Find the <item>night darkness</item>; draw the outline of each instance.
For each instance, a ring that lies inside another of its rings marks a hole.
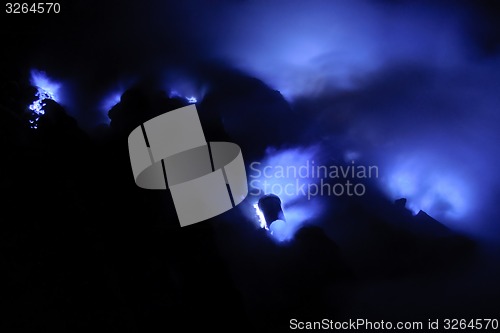
[[[59,14],[8,14],[2,7],[0,94],[1,189],[0,266],[2,278],[0,327],[2,332],[88,332],[100,329],[110,332],[185,332],[190,331],[293,332],[292,318],[303,324],[329,319],[335,322],[364,319],[374,322],[422,322],[425,332],[429,321],[439,320],[439,332],[446,331],[446,319],[493,319],[500,322],[500,74],[500,7],[496,1],[412,1],[408,0],[314,1],[215,0],[211,1],[74,1],[62,1]],[[169,190],[144,190],[134,183],[127,142],[129,133],[150,118],[195,103],[207,141],[232,141],[241,147],[250,191],[243,203],[223,214],[181,229]],[[282,209],[279,221],[266,230],[255,212],[259,198],[270,193],[278,195]],[[318,192],[348,182],[358,185],[356,194]],[[321,177],[321,166],[341,173]],[[370,165],[374,174],[357,173]],[[492,320],[488,332],[500,331]],[[308,175],[292,173],[307,167]],[[469,326],[462,331],[487,331]]]

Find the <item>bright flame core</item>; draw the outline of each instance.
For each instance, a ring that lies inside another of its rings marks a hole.
[[[253,206],[255,210],[256,215],[258,218],[259,224],[260,222],[260,227],[266,229],[267,231],[267,224],[263,213],[260,209],[257,202]]]

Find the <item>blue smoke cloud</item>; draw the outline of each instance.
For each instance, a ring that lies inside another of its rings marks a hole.
[[[143,4],[119,12],[121,25],[95,20],[93,26],[81,25],[70,32],[80,43],[60,56],[71,52],[79,57],[76,66],[54,56],[55,67],[66,66],[68,76],[80,74],[82,81],[78,94],[94,94],[73,113],[84,123],[95,123],[116,100],[121,90],[114,89],[121,72],[136,78],[156,78],[165,90],[201,101],[213,83],[198,70],[213,62],[238,69],[261,80],[283,94],[301,120],[299,128],[295,123],[297,118],[282,117],[279,127],[294,129],[290,136],[305,140],[309,145],[325,144],[337,158],[358,156],[373,165],[379,165],[381,175],[379,185],[390,199],[407,196],[411,210],[422,209],[454,228],[461,228],[484,235],[500,235],[500,228],[496,222],[500,217],[495,209],[500,179],[497,170],[499,151],[498,81],[500,65],[494,33],[499,26],[477,5],[465,2],[349,1],[257,1],[219,1],[211,3],[192,1]],[[43,47],[35,47],[33,55],[67,39],[60,31]],[[224,124],[228,133],[241,133],[244,124],[228,121]],[[102,57],[89,56],[87,44],[91,39],[93,44],[101,46]],[[87,19],[90,13],[82,12],[82,19]],[[103,6],[103,12],[116,10]],[[115,36],[128,36],[124,40]]]
[[[379,185],[389,198],[407,197],[409,207],[415,212],[421,209],[454,228],[484,235],[498,234],[497,216],[492,205],[496,198],[499,179],[497,172],[499,150],[497,146],[500,120],[496,111],[500,102],[497,92],[500,66],[497,58],[476,57],[477,46],[466,33],[471,22],[477,19],[466,7],[424,4],[412,5],[405,3],[395,6],[373,2],[317,2],[314,6],[301,2],[265,4],[259,1],[236,3],[225,13],[208,12],[208,17],[217,18],[218,24],[207,28],[206,34],[214,44],[214,55],[262,80],[281,92],[295,109],[307,115],[307,122],[303,124],[303,132],[318,142],[330,139],[330,145],[345,152],[356,152],[371,163],[380,166],[382,176]],[[227,34],[220,33],[223,26],[233,27]]]
[[[458,8],[442,8],[425,5],[403,6],[389,6],[366,1],[316,1],[312,3],[300,1],[274,2],[260,1],[234,3],[219,10],[203,7],[204,19],[196,21],[187,12],[186,25],[193,28],[187,31],[181,30],[188,40],[193,31],[204,30],[203,37],[213,44],[207,52],[209,57],[223,59],[229,63],[260,78],[282,93],[290,100],[299,96],[308,96],[332,89],[349,90],[360,86],[366,78],[388,64],[404,60],[444,66],[450,66],[461,61],[463,56],[462,24],[465,19],[464,13]],[[204,45],[204,41],[192,36],[194,42]],[[206,21],[218,23],[206,25]]]

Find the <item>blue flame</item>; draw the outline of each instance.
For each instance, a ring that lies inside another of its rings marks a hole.
[[[116,90],[111,92],[106,96],[102,102],[100,107],[101,111],[106,112],[110,110],[117,104],[121,101],[121,97],[124,91],[125,90],[119,89],[121,90]]]
[[[394,166],[388,168],[388,173],[384,180],[386,190],[392,198],[397,199],[403,197],[407,199],[407,207],[415,214],[421,210],[438,219],[449,220],[456,220],[462,218],[470,212],[474,199],[472,196],[473,191],[470,184],[466,182],[464,176],[457,172],[455,167],[437,158],[433,158],[420,153],[419,155],[396,162]]]
[[[260,209],[257,202],[253,204],[253,205],[260,227],[264,229],[268,229],[265,217],[263,213]]]
[[[163,84],[170,98],[179,98],[183,99],[190,104],[198,103],[205,96],[207,87],[206,83],[202,83],[200,77],[184,69],[171,67],[164,73],[163,80]]]
[[[292,239],[296,231],[303,225],[321,214],[322,208],[322,203],[314,198],[310,198],[297,187],[305,186],[318,180],[305,177],[301,179],[291,176],[283,176],[278,174],[266,173],[263,168],[270,167],[277,168],[282,166],[284,167],[299,168],[314,160],[319,150],[319,146],[311,146],[309,147],[296,147],[280,150],[272,148],[267,149],[266,156],[261,162],[255,163],[250,167],[249,180],[249,195],[252,207],[247,209],[249,218],[257,223],[258,227],[266,229],[274,240],[281,242]],[[268,230],[265,218],[258,206],[258,199],[265,194],[275,194],[281,199],[283,212],[286,219],[272,222]],[[286,186],[287,191],[283,190]]]
[[[109,124],[110,120],[108,113],[114,106],[120,103],[122,95],[131,87],[137,82],[137,78],[129,76],[127,77],[121,77],[118,81],[111,85],[107,87],[107,89],[103,95],[101,95],[100,102],[98,109],[103,117],[105,122]]]
[[[46,104],[42,101],[48,99],[58,101],[59,97],[58,95],[59,91],[61,85],[53,81],[47,76],[45,72],[36,70],[31,70],[31,76],[30,81],[31,85],[37,88],[37,92],[34,96],[38,98],[28,107],[32,112],[33,119],[29,119],[30,127],[36,130],[37,126],[37,123],[41,116],[45,114],[43,108]]]
[[[50,95],[52,100],[58,101],[60,96],[59,95],[59,91],[61,87],[61,84],[54,81],[48,77],[44,71],[35,70],[31,70],[31,76],[30,83],[37,88],[42,90],[49,95]]]
[[[190,104],[193,104],[198,102],[198,101],[197,97],[193,96],[185,96],[185,95],[180,93],[176,90],[170,90],[169,94],[169,98],[181,98],[183,99]]]

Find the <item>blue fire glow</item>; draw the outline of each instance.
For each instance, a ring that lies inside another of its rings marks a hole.
[[[268,229],[265,217],[263,213],[260,209],[258,205],[258,203],[254,203],[253,206],[255,210],[255,213],[257,217],[260,227],[264,229]]]
[[[470,185],[465,182],[463,177],[450,167],[446,167],[445,163],[440,163],[435,159],[433,160],[420,154],[418,157],[408,158],[399,162],[389,171],[386,180],[386,188],[392,198],[407,198],[407,207],[415,214],[422,210],[435,218],[439,219],[448,220],[459,219],[468,213],[473,202]]]
[[[100,108],[103,112],[107,112],[112,109],[115,105],[119,103],[121,99],[121,97],[124,91],[120,89],[112,92],[107,95],[102,102]]]
[[[38,98],[28,107],[32,111],[33,119],[28,120],[31,128],[36,129],[38,120],[46,113],[43,108],[46,104],[42,101],[48,99],[58,101],[58,93],[61,85],[53,81],[47,76],[45,72],[36,70],[31,70],[31,76],[30,81],[31,85],[37,88],[37,92],[34,96]]]
[[[203,80],[199,76],[199,74],[194,75],[191,71],[187,71],[182,68],[173,66],[175,67],[168,67],[163,74],[162,83],[168,93],[169,98],[179,98],[184,99],[187,103],[192,104],[197,103],[205,96],[207,87]]]
[[[291,175],[285,176],[275,175],[265,172],[263,168],[270,167],[277,168],[281,167],[290,168],[299,168],[314,160],[319,149],[316,145],[310,147],[297,147],[279,150],[272,148],[267,149],[266,156],[261,162],[255,163],[249,168],[249,196],[252,206],[246,209],[249,218],[257,223],[258,227],[268,230],[273,239],[279,242],[290,240],[301,226],[310,221],[320,214],[322,210],[322,203],[316,198],[310,198],[300,189],[318,180],[306,177],[302,178],[296,178]],[[285,221],[274,221],[267,229],[264,215],[260,210],[257,203],[260,197],[265,194],[273,194],[278,195],[282,202],[282,207],[285,217]]]
[[[198,102],[198,101],[197,97],[193,96],[187,96],[178,92],[177,90],[170,90],[169,94],[169,98],[181,98],[185,100],[190,104],[193,104]]]
[[[469,6],[450,6],[437,2],[345,1],[318,0],[314,5],[303,1],[291,1],[285,6],[278,2],[257,0],[236,2],[227,11],[207,5],[203,9],[208,21],[215,23],[208,26],[198,16],[189,22],[204,31],[203,37],[196,33],[187,36],[195,46],[203,45],[198,52],[226,62],[261,80],[284,95],[293,107],[307,115],[299,130],[289,132],[298,136],[309,131],[310,137],[327,141],[336,149],[352,148],[353,153],[346,153],[346,160],[355,159],[359,154],[380,167],[382,188],[392,200],[405,196],[411,209],[415,212],[421,209],[436,218],[446,218],[450,227],[467,225],[486,234],[483,221],[491,221],[491,229],[500,235],[497,222],[500,214],[494,207],[498,197],[499,180],[497,167],[499,163],[499,106],[498,82],[500,63],[497,52],[485,51],[484,40],[476,35],[476,14],[469,11]],[[408,152],[411,162],[398,161],[398,155]],[[286,129],[288,118],[280,119],[279,125]],[[190,7],[187,2],[180,2],[186,12]],[[284,192],[283,199],[287,206],[290,198]],[[268,182],[279,183],[282,179],[269,179]],[[448,158],[432,159],[429,154]],[[203,41],[210,41],[209,48]]]
[[[500,163],[499,126],[500,122],[498,84],[500,61],[497,54],[486,57],[478,56],[484,45],[471,35],[469,25],[474,19],[460,6],[447,6],[384,1],[341,1],[319,0],[313,6],[303,1],[292,1],[285,6],[277,2],[257,0],[235,2],[225,9],[207,4],[197,4],[194,12],[191,2],[177,2],[183,13],[197,13],[177,32],[189,46],[189,54],[196,54],[205,59],[214,59],[261,80],[284,95],[297,115],[304,116],[299,126],[291,126],[294,118],[283,117],[278,121],[281,128],[294,128],[281,137],[269,137],[267,142],[285,142],[290,137],[306,137],[330,144],[337,152],[349,146],[344,157],[346,161],[365,157],[380,167],[380,185],[390,199],[407,198],[409,208],[414,212],[422,209],[435,218],[451,220],[449,226],[462,224],[489,233],[478,220],[491,224],[489,229],[498,233],[500,214],[495,208],[500,184],[497,167]],[[247,213],[261,227],[253,205],[262,193],[276,193],[283,201],[287,224],[300,223],[315,215],[321,205],[304,197],[297,188],[318,180],[272,177],[259,176],[250,179],[250,205]],[[182,98],[195,104],[205,96],[204,78],[170,68],[161,83],[162,87],[176,87],[169,95]],[[318,156],[308,148],[269,150],[261,165],[302,165],[305,160],[313,160]],[[41,98],[30,107],[36,117],[43,114],[42,97],[58,98],[48,79],[39,73],[32,73],[33,79],[41,89],[36,96]],[[105,104],[106,110],[119,101],[120,92],[113,92]],[[224,123],[230,133],[237,133],[241,128],[229,128],[233,124],[228,121]],[[233,126],[249,126],[242,122]]]
[[[131,87],[137,82],[137,78],[128,76],[129,77],[122,77],[116,82],[108,86],[104,94],[101,95],[100,99],[100,103],[98,109],[103,116],[101,120],[109,124],[110,120],[108,113],[114,106],[120,103],[122,95]]]

